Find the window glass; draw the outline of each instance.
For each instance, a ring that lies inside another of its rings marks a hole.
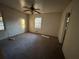
[[[41,25],[42,19],[41,17],[36,17],[35,20],[35,28],[40,29],[41,29]]]
[[[4,26],[2,16],[0,16],[0,30],[4,30]]]

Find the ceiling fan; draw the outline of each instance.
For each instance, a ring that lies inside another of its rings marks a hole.
[[[34,4],[32,4],[31,7],[26,6],[22,7],[25,8],[24,12],[26,12],[30,11],[32,15],[33,14],[35,13],[40,14],[39,10],[41,9],[36,9],[34,6]]]

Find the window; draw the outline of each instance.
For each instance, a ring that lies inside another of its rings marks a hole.
[[[36,17],[35,20],[35,28],[37,29],[41,29],[41,25],[42,19],[41,17]]]
[[[2,16],[0,16],[0,30],[4,30],[4,26]]]
[[[21,19],[21,25],[24,30],[25,28],[25,19]]]

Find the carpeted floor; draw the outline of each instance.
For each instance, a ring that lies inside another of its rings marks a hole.
[[[23,33],[25,34],[21,34],[13,38],[17,39],[15,40],[7,40],[9,39],[1,40],[0,43],[0,59],[64,59],[64,57],[62,53],[62,51],[63,50],[59,49],[59,43],[57,38],[53,37],[48,38],[42,37],[42,36],[38,34],[28,33]]]

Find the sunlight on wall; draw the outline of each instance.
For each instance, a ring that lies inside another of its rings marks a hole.
[[[25,19],[21,19],[21,25],[24,30],[25,28]]]

